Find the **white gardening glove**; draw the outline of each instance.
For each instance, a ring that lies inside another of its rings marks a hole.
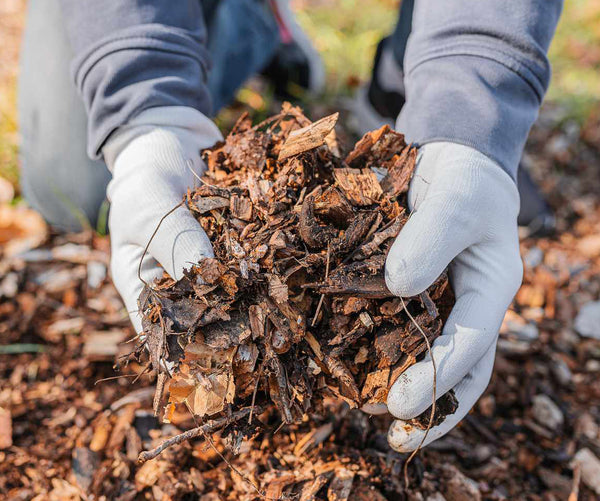
[[[163,216],[181,202],[188,188],[193,188],[206,168],[199,155],[201,149],[211,146],[222,137],[216,126],[205,116],[196,110],[185,107],[159,107],[144,111],[113,134],[103,149],[104,158],[113,175],[107,191],[110,203],[109,226],[111,238],[111,270],[114,283],[122,297],[136,331],[142,330],[137,303],[143,284],[138,277],[138,268],[144,249]],[[214,256],[208,237],[185,205],[167,217],[152,240],[142,266],[141,276],[147,283],[162,274],[161,265],[172,278],[181,279],[183,270],[205,257]]]
[[[391,292],[402,297],[416,296],[430,286],[448,265],[456,302],[441,336],[433,343],[432,351],[437,367],[437,399],[454,388],[458,410],[429,431],[424,446],[446,434],[467,414],[488,385],[493,368],[498,332],[505,313],[522,281],[522,264],[519,254],[517,223],[519,199],[516,184],[497,163],[470,147],[448,142],[437,142],[424,145],[419,152],[416,171],[409,191],[409,206],[414,211],[390,250],[386,263],[386,283]],[[390,427],[388,438],[391,447],[400,452],[412,451],[419,445],[425,432],[404,422],[419,415],[431,406],[433,377],[431,358],[427,356],[400,376],[390,389],[387,402],[389,412],[398,419]]]

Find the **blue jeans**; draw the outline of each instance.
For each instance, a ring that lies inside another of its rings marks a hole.
[[[18,108],[20,120],[21,146],[20,150],[22,191],[29,204],[41,213],[50,224],[59,230],[75,231],[87,225],[96,227],[105,197],[110,174],[103,162],[90,160],[86,154],[86,113],[70,76],[69,68],[71,53],[58,0],[30,0],[22,48],[21,67],[18,88]],[[272,12],[263,0],[201,0],[209,33],[208,46],[212,61],[208,82],[215,110],[219,110],[233,99],[236,91],[250,76],[262,70],[271,59],[280,42],[278,28]],[[402,11],[409,10],[405,5],[410,4],[410,16],[405,15],[393,36],[395,43],[401,45],[396,55],[403,54],[412,15],[412,0],[405,0]]]

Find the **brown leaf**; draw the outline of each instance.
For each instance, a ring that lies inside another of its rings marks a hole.
[[[0,408],[0,450],[8,448],[12,446],[12,417],[10,411],[1,407]]]
[[[34,248],[41,244],[46,240],[48,233],[48,228],[43,218],[34,210],[23,207],[7,205],[0,205],[0,248],[5,256],[14,256]]]

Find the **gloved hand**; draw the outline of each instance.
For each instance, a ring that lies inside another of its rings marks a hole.
[[[522,264],[519,254],[517,223],[519,199],[516,184],[494,161],[470,147],[448,142],[437,142],[424,145],[419,152],[417,167],[409,192],[409,205],[413,213],[393,245],[386,260],[386,284],[394,294],[404,297],[413,296],[426,290],[449,264],[450,278],[456,297],[456,303],[441,335],[433,344],[432,351],[437,367],[437,399],[453,388],[458,402],[457,412],[447,417],[443,423],[429,430],[424,446],[447,433],[467,414],[488,385],[493,368],[498,332],[505,313],[521,283],[522,277]],[[433,371],[431,359],[427,356],[400,376],[390,389],[387,402],[389,412],[398,419],[390,427],[388,438],[391,447],[400,452],[412,451],[419,445],[425,432],[404,422],[419,415],[431,405],[432,397]]]
[[[138,314],[137,300],[143,286],[138,277],[138,268],[144,249],[163,216],[181,202],[184,194],[197,183],[206,167],[200,157],[200,149],[211,146],[222,137],[216,126],[205,116],[190,107],[159,107],[144,111],[112,135],[103,149],[104,158],[113,175],[107,191],[110,202],[109,227],[111,238],[111,270],[114,283],[122,297],[136,331],[141,332],[141,319]],[[213,257],[213,251],[208,237],[186,207],[182,206],[164,220],[151,242],[142,266],[141,276],[147,283],[162,274],[161,265],[172,278],[180,279],[184,269],[206,257]]]

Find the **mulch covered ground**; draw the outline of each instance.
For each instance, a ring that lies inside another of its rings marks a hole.
[[[153,414],[154,381],[147,375],[114,379],[113,361],[132,350],[125,341],[133,337],[123,306],[107,275],[108,239],[88,235],[50,236],[43,246],[18,257],[2,257],[0,271],[0,499],[158,499],[245,500],[270,498],[356,500],[568,499],[596,499],[600,494],[600,272],[600,114],[583,127],[561,121],[558,110],[546,109],[531,136],[526,160],[556,210],[559,232],[553,237],[523,239],[522,248],[525,270],[524,283],[504,324],[492,383],[471,414],[452,433],[423,450],[409,467],[410,487],[405,487],[402,469],[406,456],[389,450],[385,439],[389,418],[372,418],[333,399],[325,400],[321,412],[300,424],[281,426],[281,414],[271,411],[259,416],[266,428],[251,440],[237,443],[216,436],[196,439],[165,450],[158,458],[139,466],[138,454],[195,425],[188,412],[176,411],[169,424],[159,424]],[[141,375],[145,367],[133,361],[123,373]],[[229,447],[240,448],[235,456]]]

